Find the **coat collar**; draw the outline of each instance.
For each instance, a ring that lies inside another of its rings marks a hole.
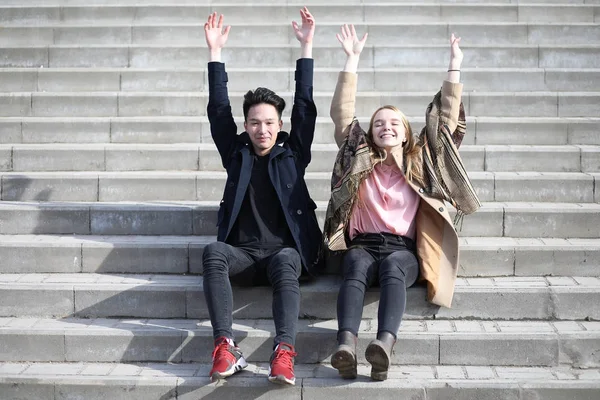
[[[278,134],[276,143],[269,154],[270,155],[269,160],[285,151],[282,145],[289,139],[290,135],[287,131],[279,131]],[[254,152],[250,138],[248,133],[245,131],[238,135],[238,141],[244,144],[248,155],[254,154]]]

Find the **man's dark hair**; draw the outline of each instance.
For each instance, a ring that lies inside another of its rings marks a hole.
[[[243,108],[244,118],[247,122],[248,113],[250,108],[255,105],[262,104],[269,104],[275,107],[278,114],[279,120],[281,120],[282,114],[286,104],[284,99],[279,96],[271,90],[263,87],[258,87],[255,91],[249,90],[244,96]]]

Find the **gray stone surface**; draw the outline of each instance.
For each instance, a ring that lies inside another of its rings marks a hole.
[[[55,395],[55,400],[69,400],[75,398],[95,400],[105,399],[109,398],[117,400],[144,400],[155,398],[172,399],[176,397],[176,377],[146,378],[129,379],[120,381],[114,379],[109,386],[105,383],[106,379],[76,379],[79,377],[74,377],[69,380],[66,380],[57,385]]]
[[[72,204],[44,205],[40,205],[36,203],[4,203],[0,209],[0,234],[7,234],[90,234],[90,217],[89,206]]]
[[[571,364],[576,367],[587,368],[594,368],[600,366],[600,357],[598,354],[597,349],[600,344],[600,335],[596,334],[596,337],[592,337],[584,339],[578,338],[574,335],[562,335],[559,341],[560,355],[561,362]]]
[[[0,273],[76,273],[81,271],[82,257],[81,244],[77,243],[37,243],[32,241],[32,238],[26,237],[21,242],[9,241],[3,241],[0,245],[0,257],[3,261],[0,265]]]
[[[192,174],[179,173],[177,174],[172,173],[166,174],[162,173],[146,174],[122,174],[116,173],[111,175],[103,175],[99,180],[99,200],[108,202],[121,201],[176,201],[197,200],[196,176]]]
[[[597,227],[600,226],[600,208],[595,202],[588,205],[582,204],[570,204],[559,207],[563,204],[556,204],[546,207],[537,207],[537,210],[530,208],[526,205],[522,206],[518,204],[505,207],[505,220],[504,235],[511,237],[529,237],[562,238],[576,237],[581,238],[592,238],[597,237],[598,233]],[[528,213],[521,212],[528,207]]]
[[[111,146],[106,148],[106,170],[111,171],[163,170],[164,171],[185,170],[198,170],[198,147],[191,145],[176,145],[160,147],[149,145],[126,145],[115,147]]]
[[[440,337],[440,364],[455,365],[502,365],[553,366],[558,365],[559,344],[557,338],[520,335],[511,336],[507,335],[486,335],[485,340],[475,341],[475,336],[461,333],[460,337],[446,336]]]
[[[301,393],[302,389],[300,385],[289,387],[274,385],[263,378],[259,379],[245,378],[240,376],[234,380],[220,383],[210,383],[208,377],[204,378],[189,378],[181,379],[177,388],[178,398],[184,400],[193,400],[201,398],[211,399],[234,398],[248,398],[264,400],[280,399],[287,400],[299,400],[303,398]]]
[[[19,143],[22,141],[22,135],[21,122],[17,121],[2,121],[0,124],[0,144],[4,144]]]
[[[143,318],[182,318],[186,316],[185,292],[181,287],[171,286],[161,286],[159,290],[155,290],[152,286],[132,286],[125,289],[119,286],[98,288],[94,285],[80,285],[74,287],[75,305],[75,314],[80,317],[118,317],[116,316]]]
[[[0,331],[0,361],[35,361],[39,362],[48,361],[65,361],[65,338],[62,332],[51,331],[34,333],[24,330],[20,332],[8,333]]]
[[[97,207],[90,209],[91,233],[102,235],[136,234],[137,235],[188,235],[192,233],[192,212],[191,208],[179,206],[165,206],[155,207],[151,205],[140,208],[133,206],[124,206],[112,205],[114,206]]]
[[[49,67],[56,68],[66,67],[73,68],[127,67],[129,66],[129,48],[126,46],[113,46],[115,47],[86,45],[81,46],[73,45],[62,45],[60,46],[50,46],[47,51],[49,52]]]
[[[40,69],[37,76],[37,90],[45,92],[72,92],[87,91],[91,92],[114,91],[120,90],[120,75],[118,71],[101,70],[99,71],[89,71],[77,69],[55,70],[48,70]]]
[[[0,171],[11,171],[12,169],[12,148],[8,146],[3,146],[1,147],[0,148]]]
[[[483,384],[479,386],[472,385],[450,384],[443,386],[426,388],[426,396],[427,400],[441,400],[450,398],[454,400],[521,400],[520,390],[518,386],[513,384],[508,383],[506,384]]]
[[[155,243],[151,244],[141,243],[84,243],[82,250],[83,263],[82,268],[83,272],[120,273],[126,272],[131,273],[188,273],[188,243]]]
[[[38,117],[87,117],[118,116],[118,106],[117,95],[110,93],[73,93],[69,94],[63,93],[38,93],[31,94],[31,101],[32,115]]]
[[[89,335],[81,332],[66,332],[64,339],[65,357],[67,361],[79,362],[83,361],[100,362],[122,362],[135,361],[152,362],[156,361],[177,363],[183,361],[178,347],[182,344],[181,334],[178,330],[149,332],[142,330],[137,330],[128,335],[103,335],[101,340],[93,341],[89,340]]]
[[[41,400],[55,400],[55,386],[52,382],[42,383],[36,383],[24,381],[16,382],[12,379],[0,379],[0,399],[5,400],[28,400],[32,399]]]
[[[32,46],[28,45],[27,47],[17,47],[5,48],[0,58],[0,66],[4,68],[19,68],[24,67],[28,68],[37,67],[48,67],[48,47],[44,46]]]
[[[80,143],[106,143],[110,141],[111,131],[110,121],[106,119],[87,119],[83,120],[74,118],[56,119],[51,120],[43,119],[30,119],[23,121],[23,143],[71,143],[75,144]]]
[[[80,145],[76,146],[63,144],[65,145],[54,145],[49,149],[43,145],[26,145],[14,146],[13,151],[13,171],[101,171],[105,169],[105,149],[100,145]]]
[[[35,289],[33,295],[31,288],[15,287],[13,284],[6,288],[4,284],[0,288],[0,316],[58,316],[60,317],[72,314],[74,310],[74,305],[73,288],[61,287],[52,288],[47,285],[43,288],[39,288]]]
[[[2,181],[2,195],[1,199],[4,201],[98,201],[98,176],[93,174],[83,173],[74,175],[45,175],[39,174],[5,175],[1,177]]]
[[[203,132],[209,129],[206,125],[194,120],[190,121],[180,118],[171,118],[164,121],[148,121],[141,119],[113,119],[111,122],[111,143],[201,143]]]

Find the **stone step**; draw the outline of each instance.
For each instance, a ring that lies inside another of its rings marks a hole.
[[[0,92],[77,92],[152,91],[208,91],[206,68],[169,69],[103,68],[5,68],[0,70]],[[461,80],[470,91],[514,91],[518,92],[537,91],[594,91],[600,84],[600,69],[488,68],[463,68]],[[359,69],[359,91],[384,91],[421,92],[428,88],[434,91],[445,77],[446,69],[376,68]],[[233,91],[241,91],[265,85],[265,74],[269,75],[268,87],[275,91],[294,91],[294,68],[227,68],[230,81],[229,89]],[[314,86],[322,91],[335,89],[339,68],[320,68],[316,67]],[[410,80],[396,79],[400,76],[411,76]]]
[[[21,43],[12,43],[4,45],[0,41],[0,67],[33,67],[70,68],[74,67],[159,68],[205,68],[208,61],[208,53],[204,44],[186,45],[174,44],[162,45],[153,43],[142,45],[64,45]],[[480,45],[466,41],[461,47],[464,51],[464,67],[474,68],[600,68],[600,46],[587,43],[581,45],[560,43],[556,45],[519,44]],[[374,46],[368,42],[361,56],[361,68],[384,68],[439,67],[447,64],[448,46],[428,43],[417,45],[401,45],[394,42]],[[276,45],[246,43],[239,45],[229,43],[223,52],[223,60],[230,67],[250,65],[257,67],[278,67],[289,68],[300,55],[297,45],[284,44]],[[321,46],[317,44],[312,52],[318,66],[339,68],[343,65],[345,56],[335,44]]]
[[[148,318],[209,318],[203,292],[201,276],[89,274],[0,274],[0,317],[69,317],[86,318],[109,317]],[[415,286],[408,290],[405,319],[433,318],[438,319],[561,320],[600,320],[600,311],[597,305],[600,300],[600,277],[494,277],[490,278],[458,278],[451,309],[437,307],[427,302],[425,287]],[[336,319],[336,299],[337,299],[340,277],[322,276],[315,281],[301,284],[301,317],[311,319]],[[242,319],[271,318],[271,287],[236,287],[234,294],[234,316]],[[366,293],[363,318],[372,319],[377,317],[379,290],[374,288]]]
[[[225,15],[227,23],[241,24],[262,19],[272,21],[297,20],[299,5],[254,3],[230,5],[226,3],[209,5],[207,1],[204,5],[147,5],[135,4],[124,6],[97,7],[68,5],[62,6],[0,6],[0,23],[18,25],[89,23],[133,24],[148,23],[196,23],[205,19],[209,13],[216,11]],[[345,3],[324,5],[318,4],[311,5],[310,10],[320,23],[349,21],[353,23],[366,22],[412,22],[416,19],[423,22],[478,22],[483,19],[493,22],[598,22],[600,11],[592,4],[552,4],[548,5],[532,4],[435,4],[351,4]]]
[[[54,6],[58,5],[67,6],[147,6],[174,5],[168,0],[29,0],[28,6]],[[221,2],[221,0],[179,0],[174,4],[179,5],[210,5],[215,6],[224,4],[253,5],[257,4],[255,0],[229,0],[225,2]],[[528,4],[535,5],[541,3],[548,4],[567,5],[600,4],[600,0],[519,0],[519,4]],[[309,0],[305,3],[294,0],[266,0],[260,4],[288,4],[300,7],[305,4],[319,5],[323,1],[319,0]],[[510,0],[453,0],[453,3],[470,5],[489,4],[494,5],[510,3]],[[381,4],[381,0],[333,0],[332,4],[360,6],[362,4]],[[400,5],[409,4],[415,4],[413,0],[387,0],[385,4],[396,4]],[[22,0],[2,0],[2,5],[9,6],[22,6]],[[419,3],[428,4],[436,4],[440,5],[445,2],[438,0],[424,0]]]
[[[85,319],[69,318],[60,320],[25,318],[0,318],[0,362],[133,362],[210,363],[214,339],[210,320],[169,320]],[[560,321],[556,322],[534,321],[405,321],[397,334],[398,346],[392,358],[393,365],[442,365],[523,366],[600,368],[600,356],[594,351],[600,344],[600,322]],[[296,344],[298,355],[295,360],[297,364],[312,364],[329,361],[336,347],[337,320],[299,320]],[[275,332],[272,320],[236,320],[233,327],[236,342],[243,351],[247,361],[254,363],[269,363]],[[377,320],[362,320],[357,353],[359,363],[367,363],[363,353],[377,332]]]
[[[129,201],[221,201],[226,181],[226,173],[214,171],[185,171],[178,172],[158,171],[156,172],[26,172],[0,173],[1,201],[79,201],[90,202],[97,201],[106,202]],[[595,186],[600,184],[600,174],[573,173],[471,172],[469,175],[481,201],[575,202],[580,203],[595,202]],[[308,172],[305,178],[312,198],[316,201],[328,201],[330,197],[331,172]]]
[[[390,23],[382,22],[354,23],[358,32],[368,32],[370,43],[377,45],[393,41],[398,44],[446,44],[451,32],[457,32],[467,43],[482,45],[533,44],[540,45],[557,45],[567,42],[571,44],[600,44],[600,24],[596,22],[589,23],[563,22],[559,23],[523,22],[495,22],[483,23],[479,20],[471,22],[413,22],[398,22]],[[29,45],[75,44],[81,45],[96,44],[194,44],[199,45],[205,43],[203,28],[204,21],[200,20],[193,23],[169,22],[131,24],[105,23],[91,24],[87,23],[71,24],[42,24],[29,27],[20,25],[4,25],[0,35],[0,46]],[[227,44],[236,45],[246,44],[248,37],[260,37],[263,44],[298,44],[290,22],[273,22],[266,18],[264,21],[253,21],[253,24],[243,23],[231,23],[232,29]],[[337,43],[335,34],[339,32],[340,23],[351,22],[340,17],[336,23],[328,22],[319,23],[319,33],[313,38],[316,45],[333,45]]]
[[[218,209],[218,202],[148,202],[144,203],[128,202],[42,202],[0,202],[0,234],[51,234],[118,235],[216,235],[216,221]],[[482,208],[475,213],[465,218],[459,232],[463,236],[531,238],[597,238],[600,224],[600,203],[546,203],[524,202],[493,202],[482,204]],[[322,226],[326,209],[326,202],[317,202],[317,218]]]
[[[208,99],[208,92],[15,92],[8,94],[0,92],[0,117],[109,117],[164,116],[205,116]],[[597,117],[596,106],[600,101],[600,92],[516,92],[465,92],[462,98],[467,115],[493,117]],[[356,114],[363,117],[370,116],[373,111],[382,104],[393,104],[409,115],[421,115],[435,93],[436,88],[428,92],[382,92],[362,91],[357,93]],[[327,115],[332,99],[332,92],[314,92],[314,100],[318,110]],[[233,110],[241,110],[244,93],[232,91],[229,94]],[[292,104],[292,92],[278,92],[288,104]],[[283,115],[287,117],[290,112],[289,108]]]
[[[0,145],[0,171],[10,172],[95,171],[223,171],[222,162],[214,143],[200,144],[14,144]],[[595,173],[600,172],[600,146],[582,146],[570,145],[542,146],[532,145],[464,145],[459,149],[466,170],[473,172],[578,172]],[[308,172],[317,172],[330,173],[338,151],[337,146],[333,144],[313,144],[311,148],[311,162],[308,167]]]
[[[268,363],[251,364],[247,369],[224,382],[210,383],[208,376],[211,364],[123,363],[80,363],[0,363],[0,387],[4,399],[36,399],[43,400],[77,398],[89,400],[110,399],[123,400],[171,399],[194,400],[202,398],[311,400],[327,398],[332,400],[355,399],[387,399],[440,400],[444,399],[463,400],[525,400],[532,399],[557,400],[595,400],[600,389],[600,370],[596,368],[586,370],[558,367],[536,367],[428,366],[391,366],[387,381],[375,383],[369,379],[370,365],[358,365],[359,379],[345,382],[330,365],[295,365],[296,386],[282,388],[267,381]]]
[[[184,274],[202,274],[202,250],[207,244],[216,240],[216,236],[106,236],[84,235],[69,236],[55,235],[1,235],[0,240],[0,273],[81,273]],[[555,238],[541,239],[525,239],[505,237],[460,237],[460,259],[459,276],[467,277],[478,276],[570,276],[600,276],[600,239],[559,239]],[[327,274],[338,274],[338,263],[331,262]]]
[[[57,117],[0,117],[0,144],[41,144],[46,143],[59,144],[107,143],[140,144],[212,143],[207,117]],[[596,145],[600,145],[600,135],[597,134],[600,118],[557,117],[553,118],[504,118],[467,116],[467,134],[463,141],[463,145]],[[334,144],[333,133],[333,124],[325,111],[323,116],[317,118],[314,143],[319,144]],[[418,131],[424,124],[424,117],[408,117],[414,131]],[[243,129],[243,117],[239,116],[234,118],[241,132]],[[368,126],[370,116],[358,118],[363,126]],[[289,129],[289,120],[284,118],[284,129]],[[237,109],[233,112],[241,114],[241,110]]]

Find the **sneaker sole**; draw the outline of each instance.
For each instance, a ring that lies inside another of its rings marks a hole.
[[[355,356],[351,352],[342,350],[335,353],[334,354],[331,359],[331,363],[334,368],[337,369],[340,375],[344,379],[357,379],[357,364]]]
[[[248,366],[248,364],[244,358],[240,357],[234,365],[229,369],[223,372],[214,372],[211,376],[211,381],[215,382],[214,381],[226,378],[240,371]]]
[[[295,378],[289,379],[282,375],[275,376],[271,376],[269,373],[268,379],[270,382],[282,385],[290,385],[294,386],[295,384]]]
[[[371,373],[371,377],[373,380],[382,381],[387,379],[389,365],[390,361],[388,357],[383,348],[379,346],[374,344],[370,344],[367,348],[365,353],[365,357],[368,362],[372,365]]]

